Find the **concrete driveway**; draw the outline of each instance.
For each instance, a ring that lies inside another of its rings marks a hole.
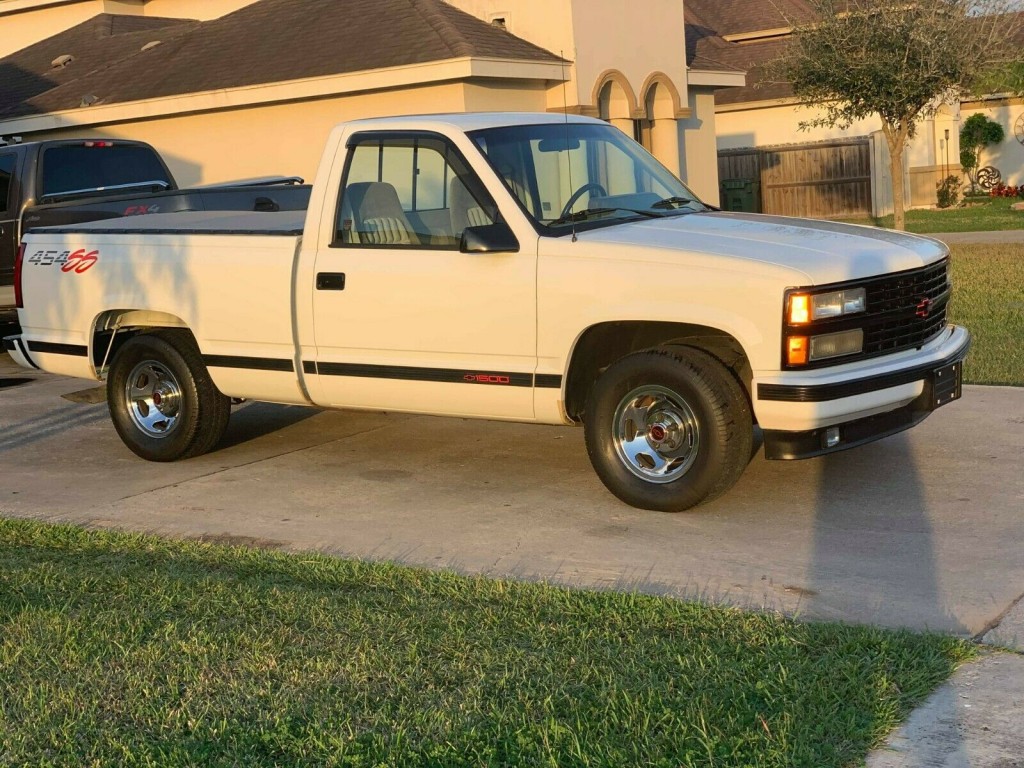
[[[333,412],[253,403],[235,409],[224,446],[208,456],[169,465],[139,461],[117,439],[103,404],[75,403],[61,397],[90,387],[91,383],[41,374],[28,384],[0,386],[0,513],[289,549],[313,550],[491,575],[546,580],[573,585],[624,588],[777,609],[803,616],[978,634],[994,623],[1024,591],[1024,389],[967,387],[962,401],[942,409],[915,430],[860,449],[818,460],[783,464],[756,458],[732,493],[698,511],[675,515],[638,511],[623,505],[606,492],[588,465],[580,430],[397,415]],[[0,357],[0,384],[26,374],[5,356]]]

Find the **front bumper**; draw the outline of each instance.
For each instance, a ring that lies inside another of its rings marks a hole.
[[[959,398],[961,392],[962,364],[970,348],[971,336],[965,328],[950,326],[937,340],[920,350],[893,363],[883,361],[866,370],[811,376],[802,381],[755,381],[755,407],[763,430],[766,459],[802,459],[848,449],[909,429],[919,423],[937,408]]]

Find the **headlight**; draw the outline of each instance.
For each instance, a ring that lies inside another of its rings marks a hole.
[[[863,350],[863,342],[864,334],[862,328],[848,331],[810,337],[809,352],[809,361],[814,362],[819,360],[859,353]]]
[[[789,325],[801,325],[820,320],[829,319],[866,311],[866,290],[862,287],[816,294],[802,293],[789,294],[787,317]]]

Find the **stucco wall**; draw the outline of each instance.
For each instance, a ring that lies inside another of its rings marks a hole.
[[[681,176],[690,188],[703,200],[713,205],[718,205],[720,193],[719,186],[714,113],[714,95],[712,90],[692,88],[689,93],[688,105],[694,114],[691,118],[679,121]]]
[[[312,182],[331,127],[347,119],[401,114],[467,110],[467,102],[479,103],[485,98],[477,88],[470,94],[462,83],[442,85],[286,104],[120,123],[87,129],[71,126],[67,129],[31,135],[31,139],[86,135],[115,138],[127,138],[149,142],[161,152],[179,183],[189,185],[276,174],[301,176]]]
[[[497,18],[503,18],[507,31],[570,61],[576,59],[577,51],[571,0],[445,0],[451,5],[487,22]],[[589,103],[591,84],[579,85],[572,66],[567,66],[565,73],[569,78],[565,86],[565,99],[571,107],[583,103]],[[552,89],[547,107],[560,107],[563,103],[562,88],[560,83],[558,87]],[[581,87],[585,92],[586,101],[580,101]]]
[[[11,5],[0,2],[0,57],[6,56],[87,20],[102,12],[104,5],[103,0],[87,0],[66,5],[46,6],[18,12],[10,12]]]
[[[667,75],[675,86],[684,105],[687,97],[685,49],[685,29],[683,3],[678,0],[644,0],[642,10],[623,0],[573,0],[573,21],[577,48],[576,63],[581,90],[592,88],[602,73],[611,68],[621,71],[627,78],[638,98],[643,99],[641,90],[650,73],[661,72]]]
[[[1024,184],[1024,146],[1016,136],[1016,123],[1024,114],[1024,100],[1016,99],[1002,99],[989,102],[977,102],[965,103],[962,108],[962,119],[966,120],[972,114],[983,113],[991,119],[1002,124],[1006,135],[1002,143],[985,148],[980,158],[982,165],[992,165],[999,169],[1006,184],[1017,185]]]
[[[686,99],[685,31],[683,5],[679,0],[645,0],[642,14],[635,11],[634,6],[625,0],[446,0],[450,4],[486,21],[501,17],[510,32],[575,63],[575,67],[566,67],[571,80],[566,84],[564,100],[569,107],[594,106],[594,90],[600,77],[609,70],[617,70],[625,75],[637,99],[643,99],[642,88],[651,73],[662,72],[672,80],[684,104]],[[559,83],[549,91],[548,109],[560,109],[563,105],[563,89]]]
[[[203,20],[218,18],[256,1],[257,0],[146,0],[144,15],[158,17],[185,18]]]

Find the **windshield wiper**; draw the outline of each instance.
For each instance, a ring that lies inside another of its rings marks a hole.
[[[677,196],[673,196],[661,200],[651,205],[651,208],[666,209],[671,209],[675,210],[681,208],[693,205],[704,207],[702,204],[695,200]]]
[[[661,218],[662,214],[651,211],[636,209],[616,207],[601,207],[603,208],[584,209],[580,211],[563,216],[550,222],[547,226],[556,226],[567,223],[574,222],[583,222],[599,216],[604,216],[617,211],[623,211],[649,218]]]

